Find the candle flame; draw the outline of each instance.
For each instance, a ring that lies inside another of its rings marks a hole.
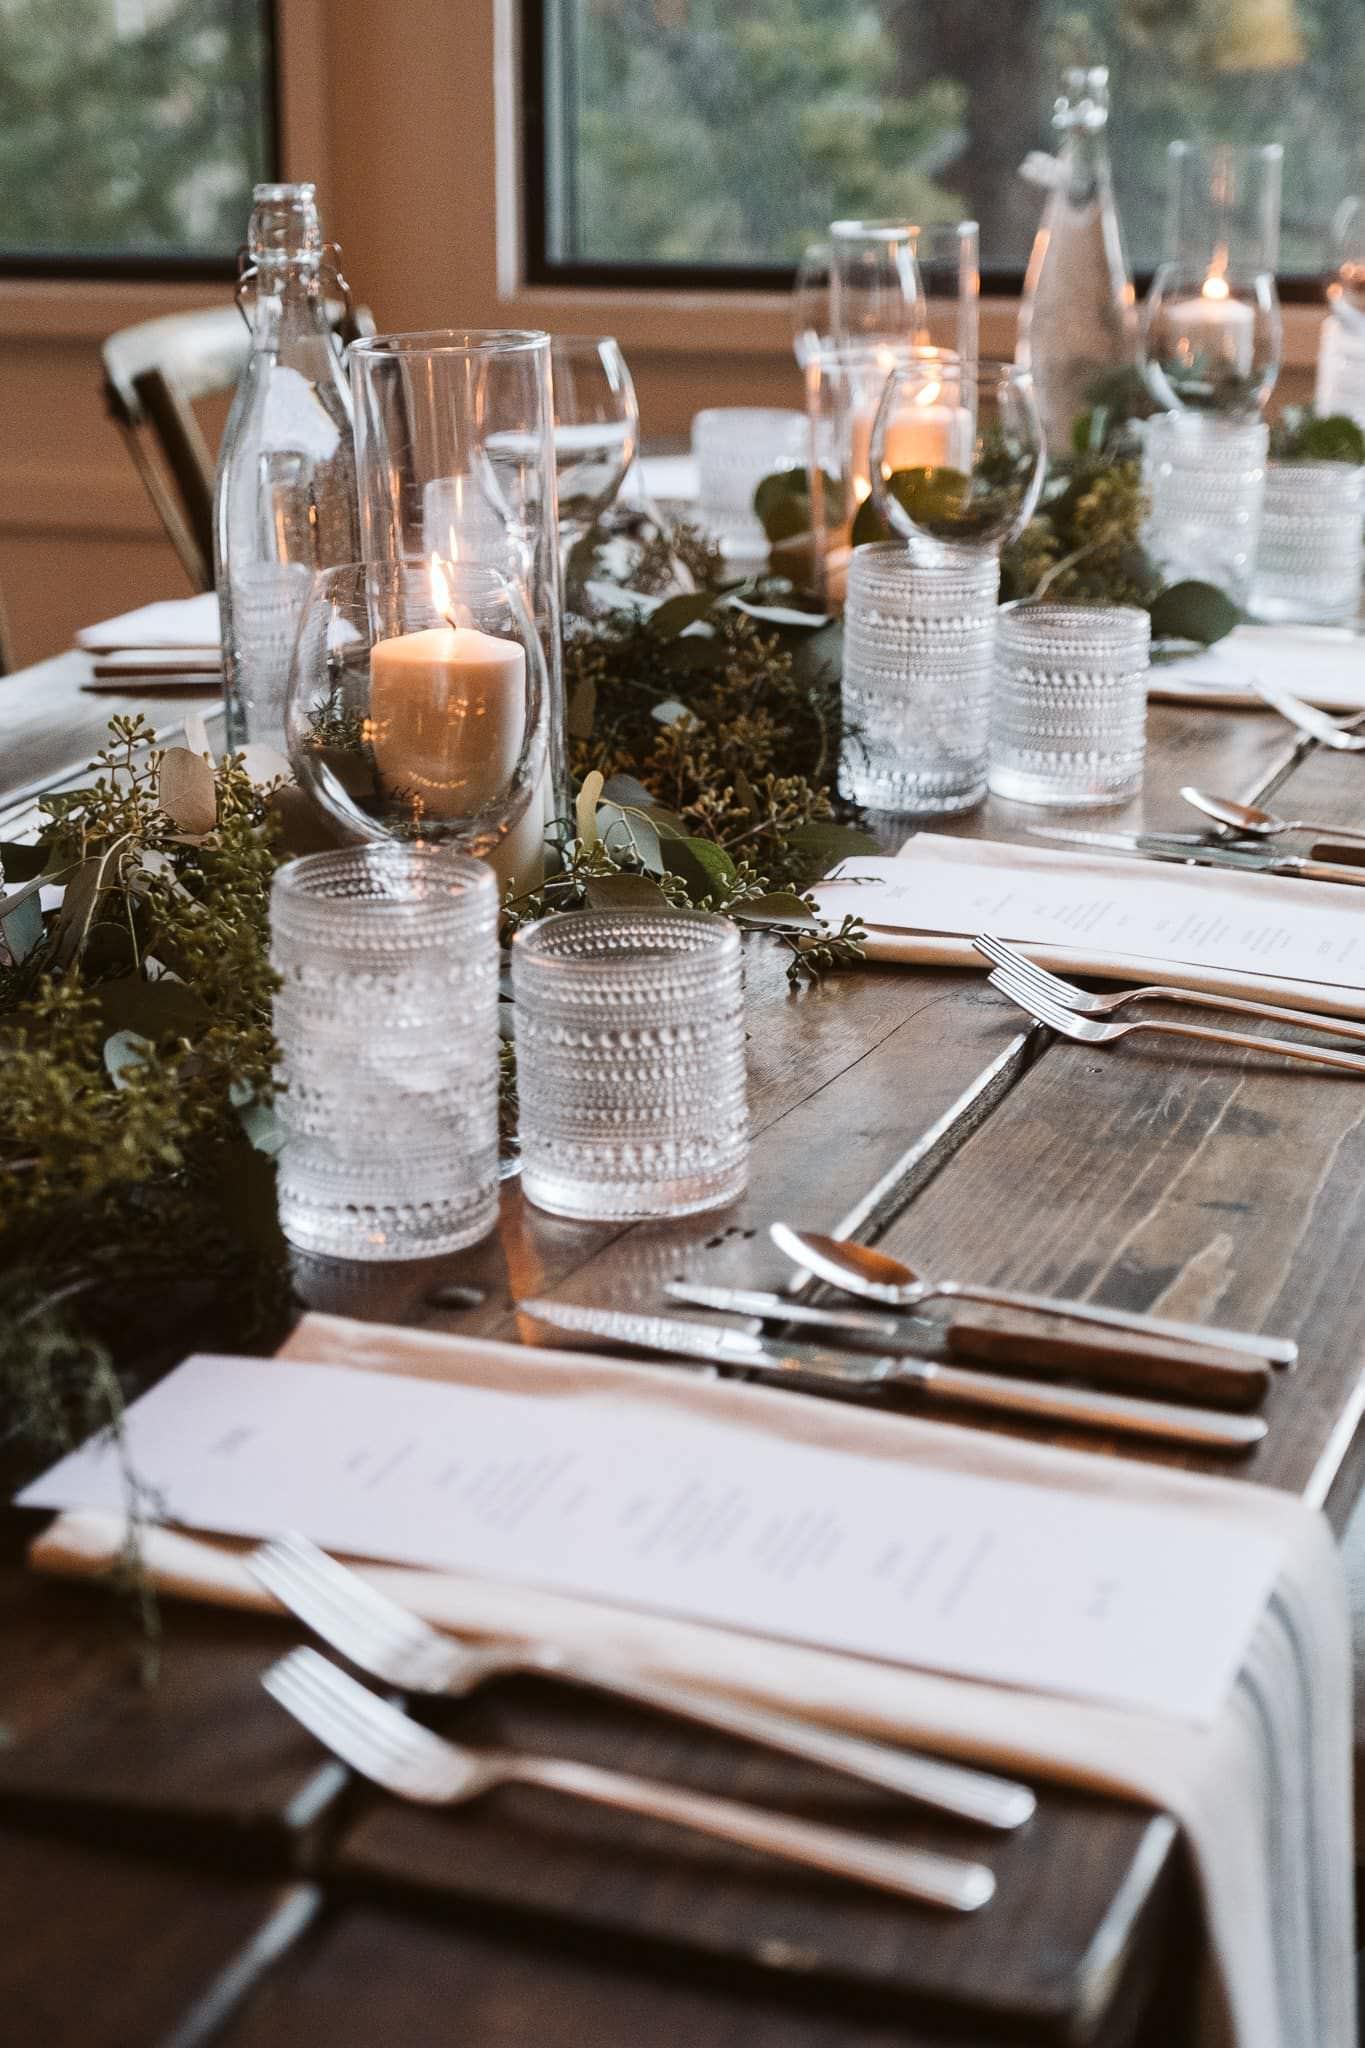
[[[1220,247],[1215,253],[1209,272],[1201,288],[1201,294],[1204,298],[1217,301],[1227,300],[1230,296],[1230,288],[1225,275],[1228,262],[1228,253],[1226,247]]]
[[[927,406],[936,403],[942,392],[942,381],[936,380],[924,386],[919,392],[915,394],[914,403],[920,406]]]
[[[438,556],[434,552],[430,559],[430,584],[433,607],[443,615],[448,614],[451,598],[449,584],[443,570]]]

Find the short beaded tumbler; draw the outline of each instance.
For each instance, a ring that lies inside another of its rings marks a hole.
[[[748,1144],[740,937],[733,923],[699,912],[589,911],[558,916],[519,931],[512,944],[512,974],[516,1020],[523,1189],[538,1207],[571,1217],[618,1220],[683,1216],[727,1203],[742,1193],[747,1181]]]
[[[934,563],[917,562],[903,542],[865,544],[854,550],[849,567],[842,688],[845,734],[838,777],[840,794],[865,807],[903,815],[960,811],[979,803],[986,790],[986,757],[999,572],[995,553],[966,554]]]
[[[470,1245],[492,1230],[498,1209],[498,890],[487,864],[435,846],[377,843],[295,859],[278,870],[272,890],[272,962],[282,981],[275,998],[275,1030],[281,1052],[278,1110],[286,1138],[279,1164],[279,1209],[284,1236],[305,1252],[355,1260],[394,1260],[448,1253]]]
[[[1354,619],[1360,602],[1362,569],[1362,533],[1365,526],[1365,467],[1334,461],[1284,461],[1267,465],[1263,513],[1250,605],[1252,616],[1263,621],[1345,624]]]
[[[1001,607],[997,632],[996,682],[992,708],[989,784],[995,794],[1018,801],[1053,806],[1117,804],[1136,794],[1142,784],[1150,621],[1146,611],[1129,607],[1098,607],[1022,602]]]

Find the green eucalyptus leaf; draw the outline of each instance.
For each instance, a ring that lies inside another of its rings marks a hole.
[[[103,1050],[104,1065],[116,1090],[128,1087],[128,1071],[133,1068],[146,1065],[156,1051],[151,1041],[130,1030],[122,1030],[112,1034],[104,1041]]]
[[[663,857],[669,871],[679,876],[687,886],[690,898],[695,902],[727,893],[735,878],[735,865],[729,854],[714,842],[697,837],[678,839],[668,838],[663,847]]]
[[[660,649],[658,658],[661,666],[671,671],[692,672],[724,670],[729,665],[730,654],[726,644],[718,638],[697,636],[670,640]]]
[[[569,699],[566,712],[566,730],[571,737],[583,740],[589,739],[593,731],[596,706],[596,688],[591,676],[582,678]]]
[[[602,846],[613,855],[633,854],[647,871],[656,874],[666,871],[661,849],[659,828],[644,809],[605,802],[599,807],[598,820]]]
[[[1151,630],[1153,638],[1184,640],[1209,646],[1226,636],[1240,621],[1242,614],[1229,597],[1214,585],[1194,580],[1187,580],[1167,587],[1159,593],[1151,608]]]
[[[32,893],[22,893],[9,910],[0,909],[0,940],[12,963],[17,966],[42,942],[45,926],[40,897],[36,890]]]
[[[193,1037],[203,1030],[212,1015],[202,996],[185,982],[166,976],[152,982],[135,973],[101,982],[94,991],[106,1031],[113,1033],[135,1033],[154,1043],[166,1037]]]
[[[854,828],[825,821],[815,821],[796,827],[789,835],[789,844],[803,857],[810,873],[823,873],[842,859],[877,854],[881,850],[876,839],[869,834]]]
[[[708,590],[680,594],[667,599],[650,614],[647,628],[654,637],[669,641],[679,636],[691,625],[706,618],[715,610],[718,600],[716,593]]]
[[[600,910],[659,909],[668,907],[668,900],[656,882],[643,875],[626,874],[589,877],[584,884],[584,892],[589,907]]]
[[[591,849],[599,844],[599,834],[596,815],[598,802],[604,786],[604,778],[600,771],[593,770],[585,777],[575,800],[575,812],[577,835],[584,848]]]
[[[869,495],[860,505],[853,521],[850,538],[853,546],[889,541],[895,537],[873,498]]]
[[[0,842],[0,882],[6,887],[44,877],[50,866],[59,865],[55,850],[51,845],[11,842]]]
[[[254,1099],[238,1108],[239,1120],[243,1131],[253,1149],[271,1159],[277,1157],[286,1142],[286,1134],[272,1104]]]
[[[615,773],[602,785],[601,796],[617,805],[631,805],[645,809],[653,808],[654,800],[651,794],[639,780],[629,774]]]
[[[800,895],[790,891],[779,891],[753,898],[734,906],[729,913],[736,922],[765,928],[774,926],[818,929],[821,921]]]

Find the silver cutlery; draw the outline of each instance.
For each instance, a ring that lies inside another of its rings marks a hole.
[[[1299,1352],[1292,1340],[1122,1310],[1094,1302],[1042,1296],[1016,1290],[962,1282],[929,1280],[901,1261],[876,1248],[851,1240],[802,1231],[780,1222],[770,1225],[770,1236],[787,1257],[830,1284],[890,1307],[913,1308],[930,1299],[958,1299],[1036,1312],[1154,1337],[1161,1336],[1222,1351],[1233,1351],[1283,1365],[1294,1365]]]
[[[1264,873],[1303,879],[1365,886],[1365,869],[1277,853],[1271,850],[1209,841],[1192,841],[1174,834],[1104,832],[1033,826],[1027,828],[1030,836],[1150,859],[1243,872]]]
[[[720,1311],[740,1314],[763,1321],[774,1321],[833,1330],[888,1342],[923,1340],[941,1335],[941,1325],[930,1319],[881,1316],[852,1308],[833,1308],[814,1305],[771,1291],[720,1286],[682,1280],[666,1281],[663,1292],[674,1300]]]
[[[1286,819],[1256,806],[1220,797],[1191,786],[1183,786],[1179,792],[1183,800],[1215,822],[1242,836],[1264,839],[1299,833],[1328,836],[1347,841],[1365,841],[1365,830],[1301,819]]]
[[[1015,1829],[1032,1817],[1037,1802],[1028,1787],[975,1770],[946,1763],[693,1688],[652,1679],[643,1673],[578,1657],[547,1641],[469,1644],[438,1630],[394,1601],[301,1536],[292,1535],[257,1549],[246,1561],[254,1576],[281,1604],[356,1667],[400,1690],[463,1698],[496,1676],[533,1673],[592,1688],[805,1760],[959,1819],[999,1830]]]
[[[773,1349],[739,1332],[725,1331],[687,1319],[602,1309],[545,1300],[520,1301],[519,1309],[548,1326],[677,1357],[691,1357],[753,1370],[790,1385],[826,1391],[835,1386],[866,1392],[894,1389],[1069,1427],[1090,1428],[1193,1445],[1206,1450],[1246,1452],[1265,1437],[1267,1425],[1260,1416],[1233,1414],[1021,1378],[998,1376],[900,1355],[886,1356],[789,1346]]]
[[[1118,1384],[1236,1407],[1255,1406],[1267,1393],[1271,1370],[1264,1360],[1158,1337],[1105,1330],[1009,1311],[960,1304],[948,1323],[929,1317],[882,1318],[854,1310],[812,1307],[781,1294],[679,1281],[666,1284],[665,1292],[674,1299],[725,1312],[739,1311],[779,1325],[811,1324],[923,1358],[938,1358],[944,1345],[953,1357],[1037,1371],[1047,1377],[1078,1378],[1102,1385]]]
[[[1279,1055],[1332,1069],[1365,1076],[1365,1055],[1339,1051],[1259,1035],[1166,1020],[1138,1019],[1122,1022],[1105,1022],[1080,1014],[1026,986],[996,968],[988,979],[1017,1005],[1062,1035],[1089,1045],[1112,1043],[1138,1030]]]
[[[1247,684],[1255,694],[1290,723],[1309,736],[1337,751],[1348,752],[1365,752],[1365,736],[1348,730],[1355,720],[1340,725],[1318,709],[1305,703],[1291,693],[1252,675],[1247,678]]]
[[[654,1819],[938,1907],[961,1912],[976,1911],[992,1898],[996,1880],[985,1865],[890,1843],[758,1807],[581,1762],[501,1750],[472,1750],[430,1732],[310,1649],[302,1647],[275,1664],[263,1675],[264,1690],[331,1752],[367,1778],[408,1801],[439,1806],[460,1806],[503,1784],[529,1785]]]
[[[1062,1004],[1077,1014],[1102,1018],[1132,1003],[1142,1001],[1165,1001],[1177,1005],[1256,1016],[1266,1020],[1311,1029],[1365,1043],[1365,1023],[1180,986],[1150,985],[1108,994],[1095,994],[1037,965],[1019,950],[988,934],[975,936],[974,948],[1025,989]]]

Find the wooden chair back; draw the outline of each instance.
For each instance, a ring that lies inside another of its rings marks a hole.
[[[194,410],[195,402],[231,391],[241,376],[252,346],[249,330],[235,305],[144,321],[110,335],[102,348],[105,402],[191,583],[198,592],[213,588],[213,502],[215,463]],[[357,336],[374,333],[374,321],[367,308],[337,308],[332,322],[338,349]]]

